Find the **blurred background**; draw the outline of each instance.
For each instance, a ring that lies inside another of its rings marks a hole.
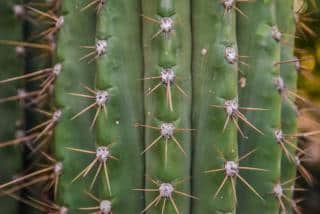
[[[300,68],[298,68],[299,74],[298,93],[308,100],[305,102],[298,102],[298,118],[299,134],[316,130],[320,130],[320,0],[309,0],[305,1],[297,0],[296,15],[297,30],[296,33],[296,46],[295,53],[297,57],[304,60],[300,60]],[[318,134],[314,136],[304,137],[299,137],[299,142],[300,146],[308,151],[310,156],[302,163],[313,178],[313,184],[309,185],[302,179],[297,179],[297,186],[307,189],[294,195],[301,208],[303,213],[310,214],[320,214],[320,139]]]

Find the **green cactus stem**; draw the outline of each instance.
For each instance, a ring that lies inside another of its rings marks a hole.
[[[252,111],[248,111],[243,114],[259,129],[263,131],[262,135],[255,132],[249,131],[247,126],[242,127],[243,132],[247,135],[247,139],[239,139],[239,146],[240,154],[242,155],[256,148],[256,152],[242,162],[246,164],[252,163],[257,167],[269,170],[267,173],[255,172],[247,172],[243,173],[244,177],[263,196],[264,200],[257,200],[256,196],[247,192],[242,186],[238,186],[238,194],[240,194],[238,210],[241,211],[245,210],[248,213],[257,213],[266,210],[271,213],[278,213],[279,207],[279,203],[275,195],[270,194],[273,190],[274,185],[280,180],[281,154],[281,147],[277,143],[275,136],[275,131],[280,127],[281,99],[279,94],[275,85],[275,80],[279,75],[279,67],[273,65],[280,60],[280,44],[273,38],[272,27],[276,26],[275,1],[257,1],[253,3],[243,4],[239,4],[239,9],[248,17],[246,18],[240,15],[237,18],[237,37],[239,53],[249,56],[248,61],[249,66],[240,66],[240,69],[244,71],[247,85],[239,91],[239,98],[241,106],[264,108],[269,110],[260,112]]]
[[[106,188],[114,200],[112,204],[112,212],[117,213],[139,213],[143,208],[143,193],[132,192],[132,188],[143,186],[144,174],[143,159],[139,152],[143,149],[143,139],[142,130],[134,128],[134,124],[138,121],[143,121],[143,96],[141,80],[143,77],[143,63],[141,42],[140,11],[140,2],[137,0],[128,1],[123,0],[119,1],[108,1],[97,14],[97,30],[96,39],[106,42],[105,54],[97,59],[96,83],[95,86],[97,90],[108,92],[106,104],[107,113],[102,111],[98,116],[96,127],[96,141],[98,145],[111,145],[110,150],[111,154],[118,158],[118,161],[110,161],[108,168],[110,179],[110,187]],[[99,188],[99,195],[104,198],[109,196],[104,189]]]
[[[237,49],[236,36],[236,21],[235,17],[236,11],[227,9],[222,2],[216,1],[201,0],[199,1],[193,1],[193,15],[192,19],[193,27],[193,42],[194,46],[193,57],[193,118],[192,116],[193,127],[197,130],[194,139],[194,157],[192,166],[193,176],[193,194],[197,195],[201,200],[194,201],[192,208],[193,213],[235,213],[236,208],[235,193],[232,186],[236,184],[235,177],[226,175],[226,171],[211,172],[207,171],[225,167],[226,161],[234,161],[238,158],[237,137],[237,128],[233,120],[225,108],[231,100],[238,103],[237,82],[239,57]]]
[[[161,0],[154,2],[142,0],[143,26],[143,35],[144,57],[145,63],[144,72],[145,100],[145,141],[145,160],[146,174],[154,179],[160,181],[158,185],[167,183],[172,184],[181,179],[187,179],[176,187],[179,191],[190,194],[190,180],[188,179],[190,170],[191,150],[191,132],[190,128],[191,104],[191,52],[190,50],[191,46],[190,11],[190,7],[189,3],[183,1]],[[163,204],[166,199],[162,198],[161,202],[163,206],[154,206],[154,200],[161,192],[159,188],[160,193],[152,193],[146,192],[146,209],[151,203],[153,206],[148,208],[148,213],[159,213],[162,209],[166,213],[175,213],[177,208],[181,213],[189,213],[191,197],[181,197],[173,192],[172,198],[176,205],[168,200],[165,206]],[[146,180],[146,188],[155,188],[155,184],[148,177]]]
[[[294,59],[293,52],[294,54],[294,39],[295,29],[294,16],[293,1],[288,0],[286,1],[277,1],[276,6],[278,27],[282,34],[282,39],[280,40],[281,50],[281,61],[285,61]],[[282,97],[281,118],[281,128],[283,132],[287,135],[296,135],[297,131],[297,110],[294,104],[294,100],[288,97]],[[295,69],[296,66],[299,67],[300,62],[298,61],[293,63],[285,63],[280,65],[280,74],[286,86],[292,91],[296,91],[297,85],[297,72]],[[282,155],[281,166],[281,182],[285,182],[292,179],[296,177],[297,164],[299,165],[300,163],[293,160],[289,160],[285,155]],[[288,147],[288,151],[295,157],[295,149],[291,147]],[[287,191],[286,194],[289,198],[292,198],[292,191]],[[298,143],[295,139],[291,140],[290,138],[291,143],[296,144]],[[292,213],[291,209],[288,209],[288,213]]]
[[[0,104],[0,112],[1,116],[0,125],[0,141],[12,139],[16,134],[17,138],[23,132],[24,126],[23,109],[19,102],[5,102]],[[20,1],[7,0],[1,3],[0,12],[1,15],[0,24],[1,31],[0,36],[0,40],[22,40],[22,20],[15,16],[14,9],[14,5],[20,3]],[[23,48],[19,47],[14,47],[2,46],[0,50],[0,64],[1,66],[0,79],[5,79],[13,75],[22,75],[24,66],[23,57]],[[0,169],[0,179],[2,183],[18,175],[22,168],[22,151],[21,147],[15,146],[0,149],[0,157],[3,163]],[[13,96],[17,94],[18,90],[25,85],[21,82],[16,82],[10,85],[0,85],[0,99],[7,97],[9,95]],[[1,209],[10,211],[10,213],[18,213],[19,209],[18,202],[10,198],[4,197],[0,197],[0,203]]]
[[[230,214],[243,213],[250,214],[263,213],[296,212],[293,198],[294,192],[299,188],[289,188],[295,183],[296,169],[303,170],[300,160],[302,150],[297,147],[297,125],[295,103],[297,84],[297,73],[302,59],[294,59],[294,17],[299,31],[304,30],[311,36],[309,25],[303,26],[293,10],[294,0],[194,0],[190,1],[174,0],[24,0],[25,6],[12,9],[17,0],[8,0],[0,4],[0,117],[0,141],[13,139],[12,135],[25,131],[32,144],[27,144],[33,152],[21,154],[18,145],[4,148],[8,144],[0,144],[0,157],[9,163],[0,168],[0,190],[18,190],[14,196],[20,203],[0,197],[0,205],[12,213],[18,213],[19,205],[26,204],[39,211],[61,214],[87,212],[106,214],[157,213],[178,214],[205,213]],[[22,85],[28,93],[40,91],[41,100],[31,94],[25,109],[17,104],[21,95],[11,98]],[[26,75],[22,74],[23,62],[16,55],[26,52]],[[24,214],[36,212],[22,207]],[[13,175],[20,175],[19,179],[11,179]],[[22,21],[26,23],[22,35]],[[17,140],[22,144],[27,140]],[[21,122],[23,116],[26,123]]]
[[[65,147],[72,147],[84,149],[92,148],[94,145],[93,137],[89,130],[91,116],[84,115],[76,120],[70,120],[71,117],[79,111],[82,105],[89,104],[84,100],[79,101],[78,97],[73,97],[68,93],[77,92],[84,89],[80,83],[91,86],[93,79],[93,72],[96,65],[79,62],[79,59],[83,56],[79,46],[90,44],[94,41],[95,33],[95,27],[94,11],[80,12],[81,5],[72,1],[62,1],[62,14],[64,14],[65,22],[59,33],[57,44],[57,53],[56,62],[62,63],[62,70],[56,81],[55,88],[55,107],[63,111],[60,119],[54,130],[54,140],[52,146],[57,160],[62,162],[63,166],[63,170],[59,181],[57,202],[62,205],[66,206],[70,213],[76,213],[78,208],[85,204],[88,200],[84,192],[87,188],[86,182],[82,180],[72,183],[72,179],[83,169],[90,160],[90,156],[76,153],[67,150]]]

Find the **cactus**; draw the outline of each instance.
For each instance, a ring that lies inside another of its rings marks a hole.
[[[247,134],[247,139],[239,139],[240,154],[244,154],[254,149],[258,150],[247,159],[243,163],[254,163],[257,167],[269,170],[268,173],[253,172],[242,174],[252,185],[256,187],[257,191],[263,193],[264,201],[258,200],[252,195],[247,193],[246,189],[238,188],[240,197],[239,202],[239,210],[246,210],[250,213],[258,212],[263,208],[272,213],[279,211],[279,203],[275,196],[267,193],[272,192],[274,187],[279,181],[280,177],[281,149],[277,142],[275,135],[276,131],[280,128],[281,120],[281,109],[280,96],[277,90],[275,83],[276,78],[280,75],[278,66],[274,66],[274,63],[280,61],[280,46],[276,39],[273,38],[273,28],[277,28],[275,1],[270,1],[264,2],[260,1],[253,4],[244,4],[239,7],[248,17],[254,17],[254,14],[260,14],[254,19],[238,19],[238,28],[237,36],[239,52],[249,56],[248,60],[249,68],[246,68],[246,77],[247,85],[239,93],[240,105],[249,106],[258,106],[269,110],[260,112],[258,117],[255,112],[246,112],[245,116],[261,130],[263,130],[263,135],[257,135],[256,133],[248,131],[248,127],[243,127],[243,131]],[[256,40],[249,42],[249,38],[256,38]],[[254,89],[259,86],[259,90]],[[251,29],[249,32],[245,29]]]
[[[141,150],[142,132],[133,128],[134,123],[143,119],[142,110],[143,105],[141,86],[138,81],[142,76],[142,57],[139,42],[139,29],[138,1],[125,2],[121,1],[110,1],[100,7],[96,13],[97,21],[93,17],[94,10],[79,11],[79,8],[86,8],[83,4],[76,7],[72,1],[62,1],[62,11],[67,13],[64,26],[59,36],[58,45],[58,55],[63,65],[63,69],[57,81],[55,99],[58,106],[63,109],[63,118],[55,130],[55,150],[64,167],[64,173],[62,173],[60,185],[61,193],[58,198],[68,206],[74,212],[87,201],[88,197],[83,194],[85,190],[89,190],[83,181],[76,181],[70,185],[71,180],[91,162],[96,157],[65,150],[66,148],[98,151],[96,155],[100,158],[109,153],[119,160],[112,160],[100,160],[93,167],[104,164],[103,168],[98,167],[97,184],[103,188],[95,188],[100,193],[96,196],[107,199],[115,197],[112,206],[112,211],[116,213],[126,213],[142,209],[141,193],[137,195],[131,189],[137,186],[141,186],[143,181],[143,167],[142,160],[139,154]],[[78,96],[89,97],[87,104],[92,106],[91,110],[95,112],[92,117],[85,117],[85,112],[79,110],[80,114],[74,114],[78,109],[74,108],[82,98]],[[81,46],[93,46],[89,50],[93,57],[78,54]],[[75,159],[80,159],[76,169],[68,170]],[[89,126],[95,130],[96,135],[94,139],[89,130]],[[75,32],[82,34],[82,38],[77,40],[74,36]],[[77,76],[71,84],[65,80],[73,77]],[[77,197],[72,197],[73,192],[81,190]],[[106,149],[100,157],[98,153],[99,149]],[[94,174],[89,175],[89,181],[94,181]],[[85,33],[83,30],[83,25],[88,27]],[[127,202],[126,198],[136,199]],[[95,84],[91,75],[95,75]],[[70,121],[71,114],[75,120]],[[73,99],[70,95],[77,95]],[[79,131],[85,135],[79,135]],[[84,123],[89,120],[90,124]]]
[[[192,166],[193,170],[193,188],[194,194],[201,199],[193,202],[193,213],[234,213],[236,209],[234,190],[236,183],[235,179],[226,175],[225,171],[213,171],[224,167],[224,161],[235,161],[238,157],[237,129],[233,119],[233,115],[229,115],[226,105],[233,101],[238,102],[237,78],[238,78],[238,63],[240,59],[238,54],[236,36],[236,10],[230,10],[218,1],[214,2],[210,1],[202,0],[193,2],[193,33],[200,36],[194,37],[193,66],[193,112],[192,119],[193,125],[196,130],[196,135],[194,135],[194,157]]]
[[[297,73],[294,68],[299,68],[300,59],[293,58],[294,42],[294,21],[293,0],[280,1],[212,0],[183,1],[175,0],[99,0],[77,1],[57,0],[42,2],[32,0],[23,6],[23,21],[32,25],[27,41],[21,42],[22,25],[13,19],[8,7],[1,7],[1,26],[9,36],[1,36],[0,54],[4,56],[6,45],[37,49],[29,52],[26,62],[31,72],[19,76],[22,66],[16,58],[0,61],[5,71],[1,75],[0,86],[11,83],[14,89],[18,80],[34,91],[27,106],[44,116],[34,121],[34,112],[26,114],[27,137],[32,143],[26,157],[29,172],[11,181],[6,177],[0,185],[0,189],[6,195],[45,213],[76,213],[81,212],[112,213],[273,213],[299,211],[293,199],[293,192],[299,188],[288,188],[295,184],[297,169],[302,170],[295,152],[299,155],[306,153],[297,146],[297,131],[295,99],[304,99],[296,94]],[[0,106],[0,110],[5,116],[3,122],[10,125],[0,133],[2,138],[7,138],[13,131],[14,122],[24,112],[18,105],[10,103],[15,114],[6,114],[8,108]],[[6,174],[14,174],[21,166],[22,155],[17,148],[9,147],[0,152],[1,159],[14,154],[11,169],[4,169]],[[18,213],[18,202],[6,204],[13,213]],[[1,96],[8,97],[12,88],[1,91]],[[45,57],[41,60],[36,60],[40,51]],[[18,190],[28,188],[20,198]],[[10,22],[15,22],[14,28],[8,28]],[[30,85],[29,79],[36,81]]]
[[[24,117],[23,111],[18,102],[13,102],[9,99],[3,97],[15,97],[19,89],[23,86],[23,82],[18,83],[15,83],[9,86],[1,85],[0,88],[0,94],[1,98],[0,103],[1,124],[0,137],[3,141],[10,140],[15,134],[18,138],[24,126],[23,116]],[[19,19],[15,15],[12,6],[20,1],[6,1],[1,3],[0,12],[1,16],[0,23],[1,30],[0,39],[3,40],[13,39],[17,40],[21,40],[22,36],[22,25]],[[6,147],[0,149],[0,156],[4,163],[0,170],[0,176],[1,182],[11,179],[21,171],[23,166],[22,159],[22,150],[18,147]],[[2,80],[9,75],[20,75],[23,71],[24,64],[23,61],[23,52],[21,56],[20,48],[4,47],[0,53],[0,62],[2,71],[0,75]],[[19,212],[19,207],[17,201],[7,198],[2,197],[0,200],[0,205],[5,210],[10,210],[14,213]]]
[[[74,212],[80,207],[87,203],[88,198],[84,193],[86,186],[84,182],[71,183],[72,179],[79,173],[90,160],[90,156],[73,152],[67,150],[66,147],[73,147],[77,148],[80,143],[82,149],[91,148],[94,144],[94,139],[92,135],[89,131],[87,121],[91,121],[89,115],[83,115],[75,121],[70,120],[73,114],[81,108],[77,106],[89,104],[86,100],[79,100],[67,93],[77,92],[84,89],[81,84],[89,85],[93,82],[93,73],[90,71],[96,66],[78,62],[81,56],[80,46],[90,44],[94,39],[95,25],[94,12],[81,13],[74,8],[80,8],[80,4],[69,1],[62,1],[61,12],[67,14],[64,18],[65,22],[59,33],[59,37],[57,41],[57,52],[56,63],[61,63],[62,69],[56,81],[54,97],[55,107],[62,111],[61,117],[54,131],[54,141],[52,145],[56,159],[62,162],[63,170],[59,179],[59,184],[57,197],[59,205],[68,207],[69,212]],[[82,35],[80,38],[75,39],[74,34]],[[74,196],[72,192],[78,192]],[[80,26],[87,26],[85,29]],[[77,164],[73,161],[77,160]],[[80,135],[77,133],[83,133]]]
[[[279,29],[284,33],[280,42],[285,42],[290,45],[281,44],[280,61],[285,61],[289,60],[293,58],[294,37],[289,35],[294,35],[295,26],[294,25],[294,20],[291,14],[294,6],[292,1],[284,1],[276,3],[277,17],[277,21]],[[297,131],[297,127],[296,118],[297,110],[293,103],[295,100],[289,100],[283,97],[282,96],[281,106],[281,128],[285,134],[294,135]],[[286,85],[291,90],[295,91],[297,87],[297,73],[294,68],[299,66],[299,61],[294,63],[280,64],[280,75],[284,81]],[[294,164],[283,155],[281,162],[281,181],[282,183],[292,179],[296,177],[296,168],[300,165],[299,160],[295,160]],[[292,198],[292,192],[287,192],[288,197]],[[289,152],[294,153],[294,148],[289,148]],[[294,139],[295,140],[291,142],[295,144],[298,142]],[[301,158],[298,154],[295,158]],[[289,19],[286,17],[290,17]]]
[[[143,105],[142,86],[138,79],[142,78],[143,63],[142,54],[142,50],[140,44],[140,37],[141,31],[139,15],[139,10],[140,4],[138,0],[132,1],[108,1],[97,15],[97,39],[104,39],[107,43],[107,52],[101,59],[97,59],[96,86],[96,90],[106,90],[109,94],[110,98],[106,105],[107,113],[101,113],[98,118],[96,126],[96,140],[98,145],[110,145],[112,155],[116,156],[119,160],[115,160],[113,164],[110,160],[110,181],[109,192],[115,201],[112,205],[112,212],[121,213],[139,212],[142,208],[143,204],[141,200],[142,194],[132,191],[132,188],[143,185],[143,160],[139,154],[142,149],[142,143],[143,139],[142,130],[138,130],[133,127],[134,123],[143,120]],[[100,194],[106,197],[104,190]],[[126,179],[130,176],[130,180]]]
[[[173,213],[177,210],[182,213],[186,213],[190,208],[190,197],[185,196],[170,192],[170,201],[168,198],[167,205],[164,198],[160,201],[161,206],[155,207],[155,200],[161,192],[161,187],[167,183],[171,187],[189,195],[190,194],[190,180],[186,178],[189,176],[191,160],[191,125],[190,121],[191,107],[191,102],[190,98],[191,90],[191,66],[190,62],[191,58],[191,33],[189,21],[190,17],[190,7],[189,3],[178,1],[158,0],[153,2],[147,0],[142,2],[142,8],[144,28],[143,35],[144,57],[145,66],[144,69],[144,75],[145,79],[144,83],[146,95],[145,100],[145,123],[146,127],[145,132],[145,174],[149,176],[146,179],[146,189],[152,189],[159,188],[159,193],[150,193],[146,192],[146,207],[153,205],[147,210],[151,213],[159,213],[162,209],[166,212]],[[156,180],[156,185],[151,179]]]

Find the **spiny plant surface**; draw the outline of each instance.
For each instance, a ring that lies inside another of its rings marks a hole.
[[[297,145],[297,137],[320,134],[317,130],[309,133],[297,133],[297,115],[296,100],[309,102],[297,94],[297,71],[301,71],[301,62],[307,59],[293,57],[295,39],[304,39],[296,31],[311,33],[305,22],[304,12],[307,2],[300,4],[291,0],[276,1],[224,0],[129,0],[59,0],[41,1],[32,0],[24,2],[7,0],[0,3],[0,33],[1,96],[0,100],[1,130],[0,157],[7,162],[0,169],[1,208],[11,213],[31,213],[35,212],[63,214],[70,213],[162,213],[301,213],[298,200],[293,197],[295,191],[305,191],[295,185],[297,169],[305,180],[312,185],[311,176],[301,163],[309,155]],[[21,209],[22,204],[32,208]]]

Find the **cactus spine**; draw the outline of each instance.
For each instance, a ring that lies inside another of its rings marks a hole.
[[[0,114],[1,114],[0,126],[2,127],[0,130],[0,139],[10,140],[14,135],[19,136],[24,128],[23,111],[20,104],[16,102],[2,102],[6,100],[1,100]],[[17,5],[20,1],[6,1],[1,3],[0,12],[1,15],[0,24],[1,31],[0,36],[0,40],[9,40],[11,39],[22,40],[22,22],[15,15],[12,7],[16,3]],[[11,147],[1,148],[0,152],[0,156],[4,163],[0,170],[1,182],[5,182],[5,181],[13,178],[12,176],[20,172],[22,168],[22,151],[20,147],[15,146]],[[4,79],[8,77],[8,75],[21,75],[23,72],[24,63],[23,62],[23,54],[19,56],[19,48],[5,47],[0,51],[0,63],[1,67],[0,78]],[[10,86],[6,85],[0,85],[0,94],[1,98],[9,96],[7,95],[15,96],[23,85],[22,82],[16,82]],[[5,210],[10,210],[14,213],[18,213],[19,209],[17,201],[10,198],[2,198],[0,200],[0,206]]]

